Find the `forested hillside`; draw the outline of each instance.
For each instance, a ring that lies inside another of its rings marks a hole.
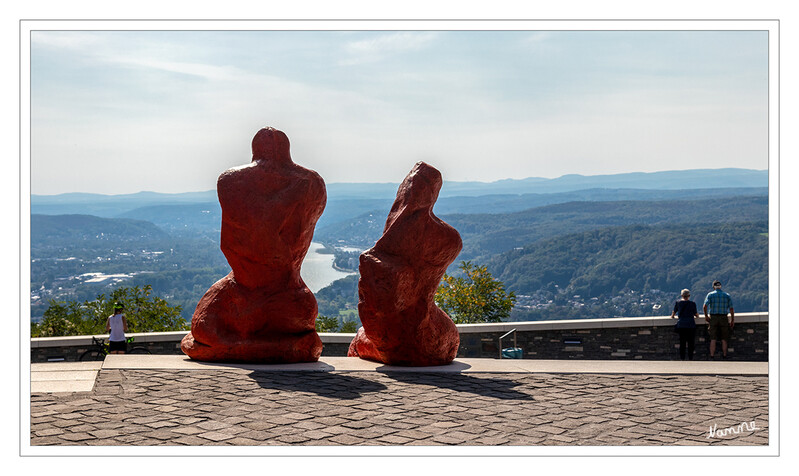
[[[515,315],[527,319],[553,315],[588,317],[603,315],[661,315],[670,313],[669,307],[683,288],[692,289],[695,300],[701,300],[714,279],[722,280],[725,289],[733,294],[736,310],[740,312],[768,310],[768,225],[764,222],[752,223],[730,223],[707,225],[675,225],[610,227],[543,240],[497,256],[487,261],[487,266],[510,290],[527,297],[521,300]],[[624,297],[631,294],[633,299]]]
[[[760,221],[766,220],[768,216],[768,196],[744,196],[719,199],[645,201],[573,202],[550,205],[513,213],[439,215],[442,219],[458,230],[464,242],[464,247],[458,259],[483,261],[494,255],[543,239],[565,234],[611,226],[621,226],[635,224],[694,224]],[[326,227],[317,231],[315,238],[326,243],[346,243],[355,246],[370,247],[381,236],[387,214],[370,213],[353,220]]]

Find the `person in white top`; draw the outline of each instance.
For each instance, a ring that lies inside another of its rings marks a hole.
[[[126,352],[127,348],[125,333],[128,329],[127,323],[123,313],[124,307],[121,303],[115,303],[114,308],[114,314],[108,317],[107,321],[106,330],[109,334],[109,352],[112,354],[123,354]]]

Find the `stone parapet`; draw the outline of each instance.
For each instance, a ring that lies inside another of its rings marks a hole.
[[[673,360],[679,359],[678,352],[679,339],[673,329],[676,320],[668,317],[635,317],[627,318],[590,319],[457,325],[460,336],[458,357],[499,358],[499,337],[516,328],[516,342],[525,359],[574,359],[607,360],[618,359]],[[741,313],[736,315],[736,325],[730,342],[729,355],[732,360],[753,361],[768,361],[768,313]],[[45,362],[52,360],[76,361],[81,354],[92,347],[92,336],[31,338],[31,362]],[[153,354],[181,355],[180,342],[188,331],[143,333],[127,334],[134,339],[134,344],[144,346]],[[324,346],[322,356],[345,356],[355,333],[319,333]],[[704,318],[699,318],[697,324],[695,359],[706,359],[708,355],[708,337]],[[502,347],[513,347],[513,334],[502,339]],[[107,334],[95,337],[107,339]]]
[[[679,337],[673,330],[676,320],[666,316],[599,319],[588,319],[458,325],[461,340],[458,357],[499,358],[499,337],[515,329],[516,345],[522,349],[523,359],[577,359],[600,360],[625,359],[660,360],[679,360]],[[768,313],[741,313],[736,315],[734,331],[730,340],[728,352],[730,360],[755,361],[768,361]],[[700,317],[697,321],[695,360],[707,359],[709,355],[709,338],[705,321]],[[502,340],[502,348],[513,347],[514,337],[513,333]],[[721,346],[719,342],[717,353],[721,354]]]

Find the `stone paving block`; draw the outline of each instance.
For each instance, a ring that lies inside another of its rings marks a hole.
[[[72,413],[60,413],[56,415],[56,418],[59,418],[65,420],[74,420],[81,419],[81,420],[86,416],[79,412],[74,412]]]
[[[204,438],[204,439],[216,442],[223,441],[233,438],[235,435],[228,434],[216,431],[207,431],[209,432],[200,433],[196,435],[199,438]]]
[[[334,435],[349,434],[356,434],[359,430],[349,428],[342,425],[334,425],[332,426],[328,426],[324,428],[324,431],[330,433]]]
[[[441,435],[434,435],[429,438],[429,441],[441,444],[450,445],[456,445],[464,443],[468,439],[463,439],[450,436],[450,434],[445,434]]]
[[[54,421],[56,421],[57,417],[58,416],[44,416],[46,417],[41,417],[31,418],[30,421],[31,425],[45,425]]]
[[[444,436],[460,440],[464,442],[468,442],[474,440],[477,436],[473,434],[464,432],[458,430],[460,429],[455,429],[446,433],[442,435],[433,435],[436,436]]]
[[[464,425],[465,424],[461,422],[449,421],[438,421],[440,422],[433,423],[432,426],[435,427],[449,429],[447,428],[459,427]]]
[[[174,432],[167,428],[160,429],[139,433],[143,438],[159,440],[168,440],[174,438],[175,436]]]
[[[490,437],[481,437],[473,441],[473,443],[478,445],[485,446],[497,446],[504,445],[510,442],[510,440],[508,437],[496,436]]]
[[[283,443],[290,444],[300,443],[312,439],[308,437],[306,432],[301,433],[297,433],[285,435],[281,435],[276,438],[279,441]]]
[[[324,416],[322,417],[314,417],[311,421],[321,424],[325,426],[333,426],[340,425],[349,421],[349,420],[343,418],[332,416]]]
[[[579,439],[564,435],[551,435],[547,440],[550,444],[554,443],[558,443],[571,444],[576,442]]]
[[[169,429],[174,433],[185,435],[194,435],[205,432],[206,430],[201,429],[197,427],[191,426],[180,426],[173,428]]]
[[[81,422],[75,419],[69,420],[58,419],[48,423],[53,426],[64,429],[71,427],[76,426],[81,424]]]
[[[309,414],[296,412],[290,412],[282,415],[281,416],[285,418],[287,418],[291,420],[298,421],[310,419],[311,419],[315,416]]]
[[[230,445],[241,446],[259,446],[261,443],[258,441],[238,436],[224,442]]]
[[[349,421],[344,423],[341,426],[354,429],[361,429],[368,428],[374,425],[372,423],[368,421]]]
[[[446,428],[439,427],[432,425],[427,425],[425,426],[421,426],[415,429],[426,434],[435,435],[446,434],[449,430]],[[393,431],[398,431],[397,429]]]
[[[328,438],[328,442],[329,441],[343,445],[358,445],[367,442],[363,439],[352,435],[344,434],[340,434],[332,437]]]
[[[169,444],[185,445],[186,446],[202,446],[208,443],[208,439],[199,438],[195,436],[187,435],[182,436],[169,440]]]
[[[603,435],[596,438],[596,445],[601,446],[624,446],[628,444],[628,440],[623,438],[615,437],[607,435]]]
[[[362,430],[358,430],[357,435],[362,438],[371,440],[373,439],[377,439],[385,435],[397,433],[397,430],[390,428],[373,426]]]
[[[404,445],[414,440],[411,438],[399,436],[392,434],[380,437],[376,439],[377,442],[386,444],[391,445]]]
[[[89,432],[94,430],[97,428],[93,425],[87,424],[81,424],[69,428],[69,431],[75,433]]]
[[[270,439],[274,437],[272,433],[265,431],[253,430],[249,430],[238,434],[237,436],[252,439],[256,441],[262,442]]]
[[[296,420],[285,417],[281,415],[273,415],[265,418],[264,417],[264,421],[280,426],[290,425],[295,424]]]
[[[550,435],[556,435],[561,434],[566,432],[566,429],[561,428],[550,425],[540,425],[537,429],[537,430],[547,434]]]
[[[407,429],[415,428],[419,426],[419,425],[410,424],[403,421],[398,420],[385,424],[388,426],[392,428],[400,430]]]
[[[198,417],[194,417],[188,416],[190,417],[177,418],[172,420],[174,421],[180,425],[190,425],[201,422],[207,420],[207,418]]]
[[[87,433],[83,432],[71,432],[60,435],[60,439],[72,442],[80,441],[85,440],[94,439],[95,437]]]
[[[423,440],[435,435],[418,430],[403,430],[392,433],[392,436],[411,439],[412,440]]]
[[[223,429],[233,426],[229,423],[224,422],[217,420],[207,420],[196,424],[196,426],[205,430],[214,431]]]
[[[251,421],[249,418],[245,418],[241,416],[236,415],[232,416],[231,416],[221,419],[221,422],[227,424],[231,425],[235,425]]]
[[[255,420],[257,421],[245,422],[241,423],[241,427],[242,426],[249,429],[258,431],[269,430],[278,426],[276,424],[262,420]]]
[[[228,427],[222,428],[216,431],[228,434],[237,435],[241,433],[249,431],[249,429],[245,427],[241,426],[232,425]],[[292,434],[297,432],[293,430],[288,430],[283,433],[287,434]]]
[[[124,435],[117,437],[114,439],[118,444],[125,445],[134,445],[139,443],[145,440],[143,437],[135,434],[131,434],[129,435]]]
[[[172,427],[179,426],[179,424],[175,422],[169,421],[156,421],[154,422],[145,424],[145,426],[156,429],[161,428],[168,427]]]
[[[318,440],[330,437],[335,435],[328,432],[320,430],[312,430],[303,432],[304,436],[311,440]]]
[[[592,439],[608,431],[608,429],[606,425],[592,423],[588,423],[568,431],[563,435],[576,439]]]
[[[509,446],[539,446],[546,445],[546,439],[542,437],[543,438],[537,438],[528,436],[518,435],[508,435],[509,440],[507,444]]]

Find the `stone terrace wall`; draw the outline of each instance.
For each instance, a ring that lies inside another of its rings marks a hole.
[[[515,327],[517,345],[522,349],[524,359],[578,359],[601,360],[628,359],[657,360],[679,360],[679,337],[674,331],[675,320],[667,317],[597,319],[486,324],[459,325],[461,342],[458,357],[499,358],[498,338]],[[769,338],[768,313],[736,313],[735,327],[729,343],[728,353],[730,360],[755,361],[768,361],[768,344]],[[695,320],[697,325],[695,360],[707,359],[709,355],[709,342],[707,328],[703,318]],[[513,347],[513,334],[502,340],[502,348]],[[717,354],[721,355],[721,344],[717,343]]]
[[[461,340],[458,358],[499,358],[498,338],[512,329],[516,329],[516,341],[526,359],[580,359],[603,360],[628,359],[657,360],[677,360],[679,339],[673,329],[676,320],[665,317],[624,318],[597,319],[458,325]],[[767,361],[769,336],[768,313],[745,313],[736,315],[736,324],[729,348],[730,360],[755,361]],[[31,338],[31,362],[46,362],[50,360],[77,361],[81,354],[92,347],[91,336]],[[128,335],[134,337],[134,344],[147,347],[151,353],[181,355],[180,342],[187,331]],[[322,356],[345,356],[350,342],[356,334],[319,333],[324,345]],[[708,355],[707,327],[701,317],[697,322],[697,333],[695,359],[706,359]],[[502,340],[502,348],[513,347],[513,334]],[[108,335],[100,335],[99,338],[107,339]]]
[[[93,348],[92,336],[70,336],[66,337],[31,338],[31,363],[54,361],[77,361],[84,352]],[[181,340],[189,331],[180,331],[176,332],[138,333],[129,333],[125,336],[134,338],[134,342],[128,346],[143,346],[153,354],[170,355],[184,355],[180,347]],[[355,334],[319,333],[324,345],[323,356],[346,356],[350,341],[354,338]],[[108,340],[108,334],[93,336],[101,339]]]

